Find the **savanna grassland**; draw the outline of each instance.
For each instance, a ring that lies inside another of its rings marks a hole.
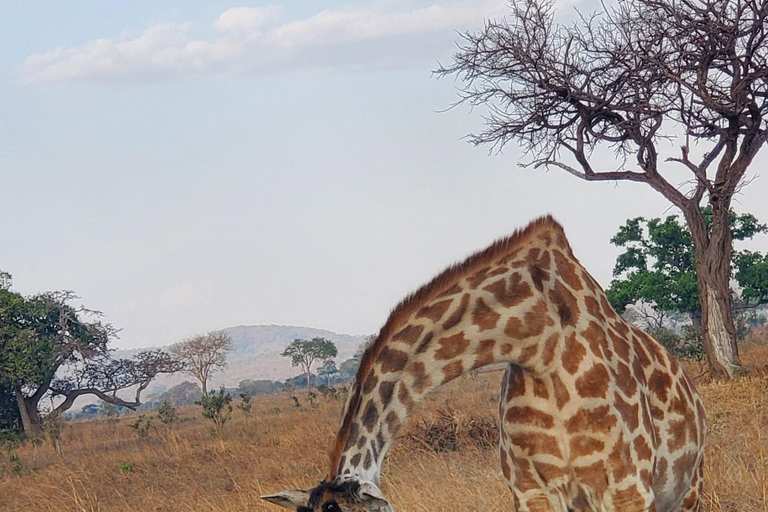
[[[16,452],[24,469],[15,475],[7,452],[0,455],[0,510],[32,512],[45,511],[207,511],[216,512],[282,510],[260,501],[258,496],[289,488],[314,486],[326,474],[327,452],[339,421],[342,401],[318,399],[315,407],[308,406],[299,392],[303,404],[298,409],[286,393],[254,398],[250,416],[236,409],[222,436],[211,436],[209,422],[201,417],[199,406],[179,409],[183,421],[170,428],[157,421],[147,437],[141,439],[129,425],[137,416],[68,423],[62,432],[63,456],[59,458],[49,444],[20,447]],[[489,372],[473,377],[465,376],[440,389],[419,408],[385,461],[381,486],[397,511],[422,512],[511,511],[511,496],[502,480],[493,433],[501,372]],[[751,344],[743,347],[742,358],[751,368],[750,375],[728,383],[708,381],[701,366],[688,365],[689,375],[698,376],[698,386],[707,407],[710,427],[707,446],[705,512],[768,511],[768,346]]]

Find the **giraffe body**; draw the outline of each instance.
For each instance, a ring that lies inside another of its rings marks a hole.
[[[514,496],[516,510],[523,512],[655,512],[698,511],[702,480],[701,472],[705,425],[704,408],[695,388],[674,359],[659,343],[618,316],[609,305],[604,293],[573,255],[561,227],[547,216],[443,272],[397,306],[363,357],[331,455],[328,479],[303,499],[287,499],[284,493],[264,498],[299,511],[392,511],[377,487],[383,458],[408,413],[429,391],[467,371],[498,362],[508,362],[500,397],[500,455],[502,472]],[[316,492],[331,485],[347,491]]]

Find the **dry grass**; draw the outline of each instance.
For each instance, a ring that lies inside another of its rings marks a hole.
[[[25,467],[20,475],[13,475],[7,454],[0,455],[0,510],[32,512],[47,511],[208,511],[279,510],[258,500],[259,495],[293,487],[307,487],[315,484],[326,474],[327,451],[338,423],[341,403],[320,401],[316,408],[296,408],[285,394],[254,398],[254,409],[247,426],[241,412],[237,410],[222,439],[212,438],[197,406],[179,410],[189,420],[170,430],[157,422],[149,438],[139,439],[127,425],[133,418],[69,423],[63,434],[64,458],[57,457],[50,446],[24,446],[17,451]],[[404,430],[404,438],[393,447],[383,469],[383,489],[397,510],[410,512],[511,511],[511,497],[502,480],[496,448],[486,446],[495,442],[487,420],[496,418],[500,372],[462,378],[430,397]],[[768,346],[750,345],[743,350],[745,362],[754,369],[750,375],[731,383],[707,382],[704,374],[698,386],[707,406],[710,424],[706,463],[706,512],[768,511]],[[703,374],[703,368],[692,366],[687,369],[691,375]]]

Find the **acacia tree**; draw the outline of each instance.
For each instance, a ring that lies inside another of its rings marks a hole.
[[[95,395],[107,402],[134,409],[140,405],[140,394],[157,374],[177,371],[180,367],[171,360],[169,355],[161,351],[142,351],[132,360],[112,358],[108,344],[116,335],[116,329],[97,320],[88,322],[86,318],[100,316],[99,312],[69,305],[77,297],[71,292],[53,292],[31,297],[24,297],[12,291],[7,286],[0,286],[0,386],[9,388],[16,401],[23,429],[28,435],[43,437],[43,425],[40,413],[40,402],[45,397],[51,397],[57,404],[48,416],[53,419],[70,408],[77,397],[89,394]],[[116,392],[136,387],[134,400],[125,400],[118,397]]]
[[[201,384],[203,395],[207,395],[207,383],[211,375],[226,366],[226,357],[233,347],[231,337],[225,331],[212,331],[208,333],[193,336],[171,346],[169,351],[173,357],[183,365],[183,371],[199,380]]]
[[[315,361],[321,360],[326,361],[338,356],[338,352],[337,348],[333,342],[324,338],[316,337],[310,340],[295,339],[284,351],[281,355],[290,358],[293,366],[300,366],[306,376],[307,382],[307,389],[311,389],[311,368]]]
[[[625,180],[648,184],[681,210],[692,234],[706,354],[713,373],[728,378],[741,370],[730,303],[729,284],[732,238],[727,222],[732,199],[742,184],[745,173],[768,136],[768,50],[766,24],[768,0],[621,0],[616,6],[568,25],[554,22],[554,0],[513,0],[507,20],[488,22],[480,34],[466,33],[452,65],[438,69],[438,75],[457,75],[465,82],[461,102],[488,107],[485,131],[470,136],[470,142],[500,148],[514,139],[533,157],[525,166],[558,168],[586,181]],[[590,160],[594,150],[600,146],[613,150],[619,159],[612,168]],[[682,142],[679,154],[663,159],[663,143],[680,135]],[[680,190],[668,173],[680,171],[689,173],[689,182]],[[705,201],[712,208],[712,224],[708,227],[700,207]]]

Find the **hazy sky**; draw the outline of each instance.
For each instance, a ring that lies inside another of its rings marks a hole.
[[[564,225],[578,258],[603,285],[608,285],[617,250],[608,241],[627,217],[674,214],[665,199],[641,184],[585,183],[563,173],[519,169],[522,153],[510,144],[500,156],[468,144],[462,136],[481,127],[480,113],[462,107],[440,113],[457,99],[457,83],[431,76],[438,62],[449,63],[459,30],[478,30],[485,19],[504,15],[504,2],[429,0],[242,2],[190,0],[35,2],[8,0],[0,20],[0,269],[13,273],[15,290],[27,294],[56,289],[75,289],[87,306],[105,311],[105,319],[123,330],[116,345],[125,348],[169,344],[196,333],[240,324],[292,324],[356,334],[376,332],[395,303],[443,267],[551,211]],[[736,207],[768,222],[768,178],[758,177],[740,195]],[[767,161],[763,152],[749,176],[759,173]],[[765,235],[752,247],[768,251]]]

